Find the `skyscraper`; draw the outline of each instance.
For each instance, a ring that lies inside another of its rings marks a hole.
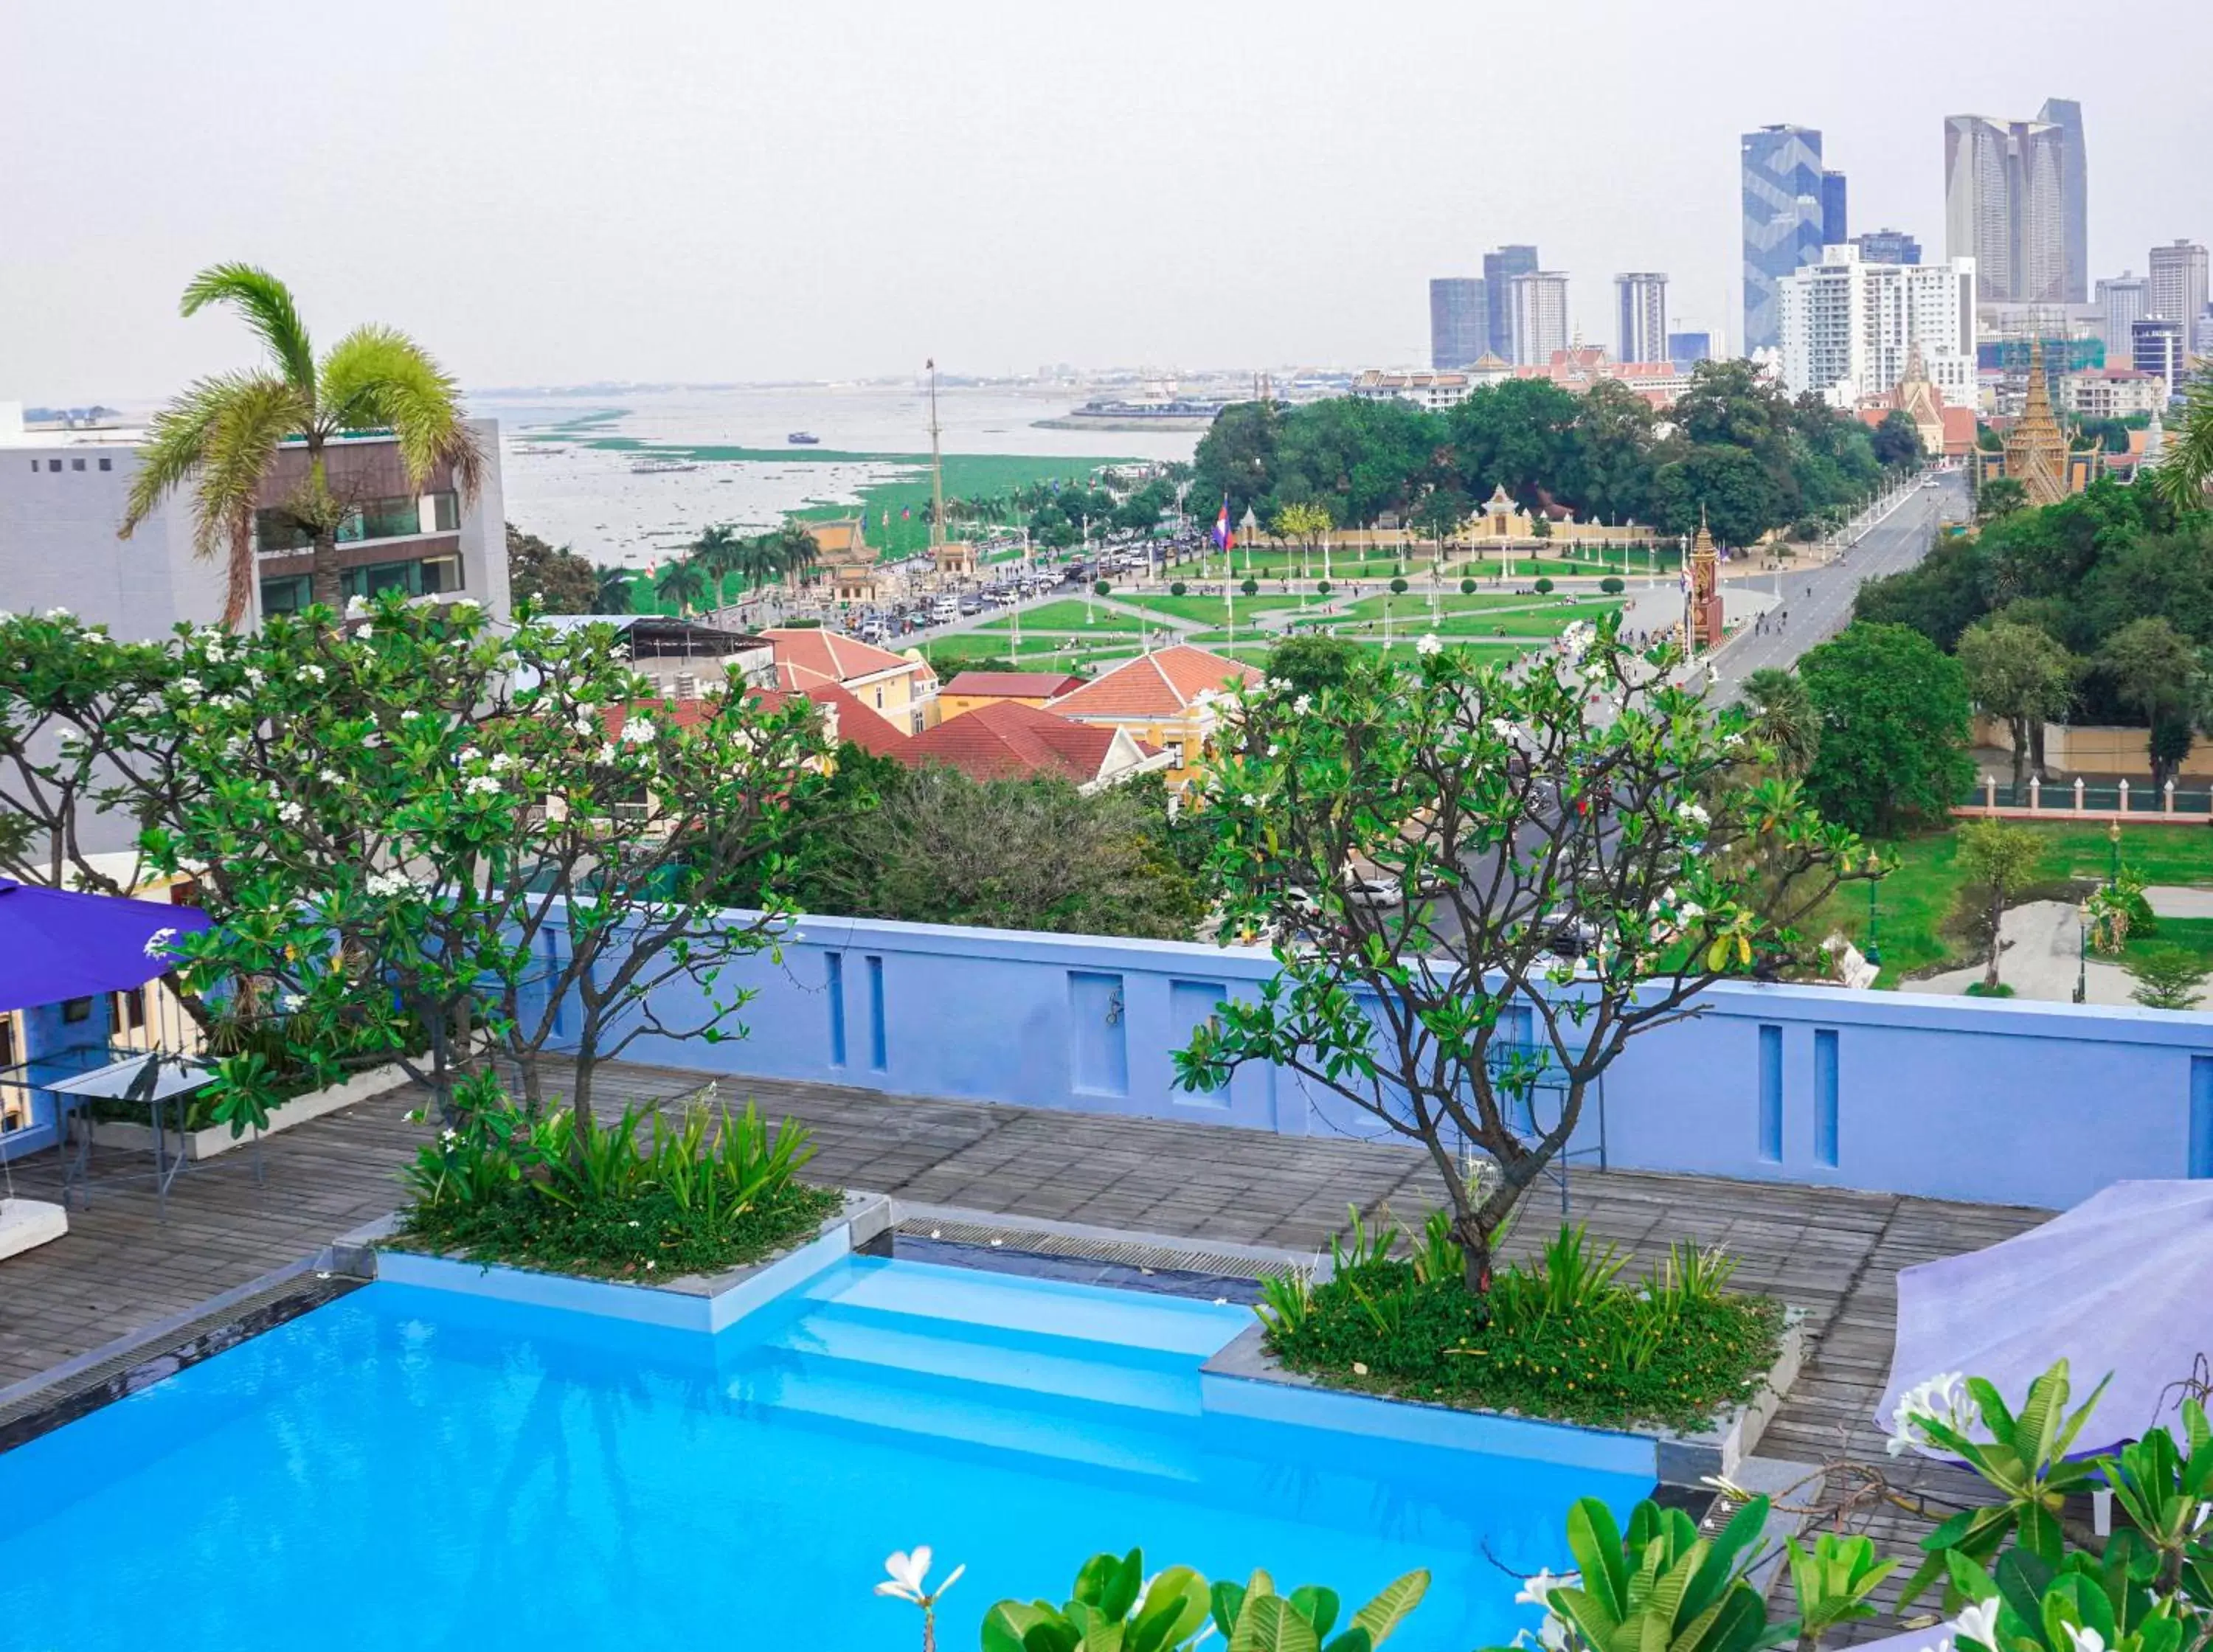
[[[1850,243],[1858,248],[1861,259],[1865,262],[1904,265],[1919,265],[1922,261],[1922,248],[1917,239],[1905,232],[1886,228],[1852,237]]]
[[[1848,191],[1845,174],[1837,170],[1824,170],[1821,174],[1822,241],[1825,246],[1844,244],[1849,238],[1848,218]]]
[[[1485,282],[1477,277],[1433,278],[1429,283],[1431,367],[1439,370],[1456,369],[1472,363],[1488,349],[1488,317],[1485,301]]]
[[[1946,257],[1973,257],[1985,301],[2038,303],[2070,302],[2066,295],[2083,289],[2069,265],[2070,129],[2046,120],[2006,122],[1979,115],[1948,116],[1945,125]],[[2079,111],[2070,138],[2080,150]]]
[[[1974,267],[1966,259],[1935,265],[1869,263],[1848,243],[1826,249],[1820,261],[1783,279],[1779,290],[1782,371],[1784,386],[1794,393],[1814,390],[1842,406],[1888,392],[1899,384],[1917,351],[1929,380],[1954,404],[1972,401],[1977,385]]]
[[[2167,383],[2170,395],[2183,378],[2187,330],[2184,322],[2153,315],[2136,320],[2131,325],[2131,364],[2137,370],[2155,374]]]
[[[2149,280],[2125,271],[2120,277],[2100,278],[2096,283],[2096,302],[2101,314],[2101,329],[2109,366],[2127,363],[2132,349],[2131,327],[2135,321],[2151,313]]]
[[[2152,248],[2149,254],[2149,314],[2181,323],[2186,349],[2192,344],[2195,328],[2208,299],[2208,249],[2204,247],[2179,239],[2168,245]]]
[[[1676,369],[1687,374],[1696,363],[1710,359],[1712,353],[1710,333],[1705,331],[1689,331],[1668,334],[1668,358]]]
[[[2079,303],[2086,301],[2088,279],[2087,215],[2087,158],[2080,102],[2072,100],[2047,99],[2037,118],[2060,129],[2064,169],[2062,188],[2064,257],[2066,273],[2063,299],[2069,303]]]
[[[1534,272],[1539,265],[1538,248],[1529,245],[1507,245],[1484,255],[1483,262],[1487,313],[1488,347],[1491,352],[1507,361],[1514,361],[1511,282],[1515,276]]]
[[[1816,130],[1780,124],[1765,127],[1741,137],[1744,352],[1776,345],[1779,340],[1778,283],[1785,277],[1820,259],[1823,226],[1821,134]]]
[[[1667,275],[1656,272],[1630,272],[1615,276],[1617,303],[1617,359],[1626,363],[1669,361],[1667,314]]]
[[[1509,282],[1509,310],[1513,352],[1509,359],[1518,365],[1541,365],[1548,363],[1553,352],[1568,348],[1567,275],[1558,271],[1532,271],[1514,276]]]

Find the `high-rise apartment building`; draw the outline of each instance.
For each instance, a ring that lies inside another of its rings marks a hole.
[[[2194,342],[2194,331],[2208,302],[2208,251],[2206,247],[2179,239],[2172,243],[2149,250],[2149,314],[2183,323],[2186,348]]]
[[[1918,265],[1922,260],[1922,249],[1917,239],[1902,231],[1886,228],[1850,238],[1864,262]]]
[[[2064,303],[2085,284],[2069,265],[2070,154],[2080,168],[2081,135],[2078,113],[2073,130],[2048,120],[2004,122],[1979,115],[1948,116],[1945,125],[1946,256],[1973,258],[1985,302]]]
[[[2106,347],[2108,364],[2125,365],[2132,347],[2131,327],[2135,321],[2151,313],[2149,281],[2125,271],[2120,277],[2101,278],[2096,283],[2095,301],[2100,317],[2101,335]]]
[[[1744,350],[1747,355],[1779,342],[1778,284],[1784,277],[1819,259],[1823,241],[1821,133],[1813,129],[1780,124],[1765,127],[1741,137]]]
[[[1848,190],[1846,175],[1839,170],[1826,169],[1821,173],[1822,241],[1824,245],[1844,244],[1849,238]]]
[[[1514,276],[1509,284],[1512,355],[1508,358],[1518,365],[1547,365],[1554,351],[1566,350],[1569,343],[1567,275],[1564,272],[1539,271]]]
[[[1509,362],[1514,361],[1511,281],[1517,276],[1535,272],[1539,266],[1538,249],[1533,245],[1507,245],[1484,255],[1483,264],[1488,324],[1488,347],[1491,352]]]
[[[1626,363],[1669,361],[1667,316],[1667,275],[1656,272],[1629,272],[1615,276],[1617,319],[1616,359]]]
[[[1783,381],[1794,394],[1812,389],[1841,407],[1888,393],[1904,378],[1911,352],[1919,350],[1929,380],[1954,405],[1972,403],[1976,389],[1975,329],[1976,281],[1972,260],[1960,258],[1942,265],[1869,264],[1849,244],[1826,248],[1819,260],[1783,279],[1778,293]]]
[[[2063,234],[2066,272],[2063,301],[2072,304],[2086,302],[2088,283],[2087,205],[2087,158],[2080,102],[2072,100],[2046,99],[2037,119],[2059,128],[2064,168],[2062,187]]]
[[[1431,367],[1440,370],[1457,369],[1475,363],[1489,348],[1489,330],[1484,281],[1477,277],[1433,278],[1429,284]]]
[[[2184,379],[2189,330],[2183,321],[2154,315],[2135,320],[2131,326],[2131,365],[2139,371],[2153,374],[2165,381],[2169,395]]]

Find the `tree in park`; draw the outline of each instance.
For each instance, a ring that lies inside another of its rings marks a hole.
[[[1466,497],[1450,485],[1432,486],[1417,503],[1411,520],[1416,529],[1431,540],[1439,558],[1442,558],[1444,541],[1466,521],[1471,508]]]
[[[2009,899],[2034,880],[2043,857],[2044,840],[2033,831],[2001,820],[1979,820],[1961,826],[1958,837],[1958,860],[1969,891],[1975,894],[1987,960],[1983,988],[1987,993],[1999,989],[2003,916]]]
[[[708,572],[693,556],[677,557],[660,570],[652,585],[656,597],[676,604],[680,615],[687,615],[705,604],[712,583]]]
[[[1920,463],[1925,456],[1919,430],[1911,416],[1902,409],[1893,409],[1873,432],[1872,442],[1875,459],[1887,469],[1907,469]]]
[[[1820,721],[1804,683],[1788,670],[1770,667],[1757,668],[1746,678],[1742,697],[1751,713],[1751,732],[1761,746],[1772,752],[1775,768],[1786,777],[1801,777],[1814,765],[1821,738]]]
[[[2158,789],[2172,778],[2192,744],[2194,715],[2202,698],[2202,669],[2197,650],[2167,618],[2155,615],[2133,620],[2107,637],[2097,658],[2098,669],[2109,679],[2120,702],[2147,719],[2152,785]]]
[[[1305,501],[1286,504],[1278,510],[1273,521],[1273,533],[1300,546],[1302,552],[1301,576],[1309,576],[1315,559],[1320,560],[1326,578],[1328,565],[1326,542],[1333,524],[1329,510],[1319,502]]]
[[[2168,1010],[2192,1009],[2213,967],[2204,956],[2180,946],[2163,945],[2146,948],[2125,966],[2136,985],[2130,997],[2143,1007]]]
[[[1295,691],[1312,696],[1345,685],[1363,653],[1359,644],[1326,631],[1290,636],[1276,644],[1266,658],[1265,676],[1289,683]]]
[[[600,565],[594,569],[594,592],[587,612],[607,615],[625,615],[633,612],[636,574],[626,567]]]
[[[540,613],[574,614],[591,613],[597,591],[596,574],[590,562],[565,546],[556,548],[539,536],[523,532],[509,522],[505,528],[510,597],[517,603],[532,600]]]
[[[1216,1090],[1245,1063],[1271,1062],[1425,1150],[1447,1192],[1451,1232],[1470,1290],[1488,1290],[1497,1241],[1528,1189],[1569,1143],[1591,1089],[1634,1035],[1694,1013],[1697,995],[1719,977],[1764,968],[1795,947],[1795,926],[1861,857],[1854,834],[1820,820],[1790,781],[1742,776],[1750,730],[1742,710],[1710,707],[1623,648],[1613,617],[1568,629],[1555,668],[1517,672],[1481,663],[1474,650],[1424,641],[1410,671],[1363,659],[1339,685],[1305,690],[1277,678],[1247,693],[1198,814],[1213,832],[1226,934],[1276,932],[1277,971],[1253,1000],[1226,1003],[1175,1057],[1181,1086]],[[1379,905],[1348,881],[1356,873],[1396,885],[1402,899]],[[1558,1111],[1526,1112],[1540,1070],[1560,1094]]]
[[[1909,819],[1942,819],[1972,783],[1974,771],[1966,752],[1971,725],[1971,707],[1962,667],[1920,633],[1901,625],[1856,622],[1803,656],[1797,668],[1821,723],[1818,753],[1805,778],[1807,794],[1826,818],[1856,831],[1888,832]]]
[[[189,485],[192,494],[196,555],[226,564],[225,625],[236,627],[250,611],[256,576],[254,527],[263,487],[283,446],[296,442],[306,454],[306,473],[274,509],[306,541],[312,553],[311,599],[334,613],[344,602],[338,536],[366,502],[350,485],[332,477],[326,456],[332,443],[350,432],[389,430],[410,491],[419,495],[436,468],[447,467],[463,497],[474,495],[485,462],[478,439],[465,420],[458,387],[420,346],[396,329],[369,323],[346,334],[319,360],[289,288],[265,271],[238,262],[204,269],[187,284],[180,308],[187,318],[212,304],[233,308],[262,343],[269,358],[256,369],[203,378],[154,418],[119,532],[126,539],[170,494]]]
[[[723,581],[741,572],[746,554],[746,539],[729,524],[713,524],[704,529],[689,548],[687,559],[695,562],[710,583],[710,599],[704,606],[717,608],[722,604]]]
[[[1975,513],[1978,522],[1987,522],[1997,520],[2025,509],[2028,502],[2025,486],[2018,479],[2000,476],[1980,481],[1975,491]]]
[[[1965,672],[1969,694],[1985,712],[2007,722],[2013,748],[2013,784],[2017,791],[2024,783],[2030,757],[2044,722],[2064,716],[2071,704],[2082,663],[2041,627],[1995,616],[1969,627],[1960,637],[1954,653]]]

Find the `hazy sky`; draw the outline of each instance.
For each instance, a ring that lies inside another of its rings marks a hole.
[[[223,258],[260,261],[291,282],[324,336],[369,318],[405,327],[475,387],[617,379],[711,381],[899,373],[933,353],[949,369],[991,372],[1076,364],[1408,363],[1426,354],[1426,277],[1477,271],[1485,247],[1524,240],[1570,274],[1576,321],[1609,343],[1613,271],[1667,270],[1677,323],[1719,327],[1736,302],[1738,132],[1770,121],[1813,125],[1850,180],[1853,229],[1899,225],[1941,255],[1941,119],[1962,110],[2027,118],[2051,94],[2084,103],[2094,271],[2142,271],[2153,239],[2213,237],[2213,106],[2197,75],[2213,51],[2213,5],[2103,13],[2058,0],[1674,0],[1299,3],[738,0],[254,5],[227,0],[104,0],[101,5],[10,5],[0,19],[0,100],[11,139],[0,173],[0,397],[47,402],[149,398],[248,357],[249,342],[228,320],[176,317],[175,295],[195,267]]]

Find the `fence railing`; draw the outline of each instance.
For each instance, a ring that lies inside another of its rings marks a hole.
[[[2125,817],[2141,822],[2167,821],[2193,825],[2213,823],[2213,784],[2179,785],[2172,780],[2155,787],[2149,780],[2094,783],[2081,778],[2045,783],[2032,778],[2021,785],[1986,777],[1958,800],[1953,812],[1957,815],[2041,819],[2074,817],[2099,820]]]

